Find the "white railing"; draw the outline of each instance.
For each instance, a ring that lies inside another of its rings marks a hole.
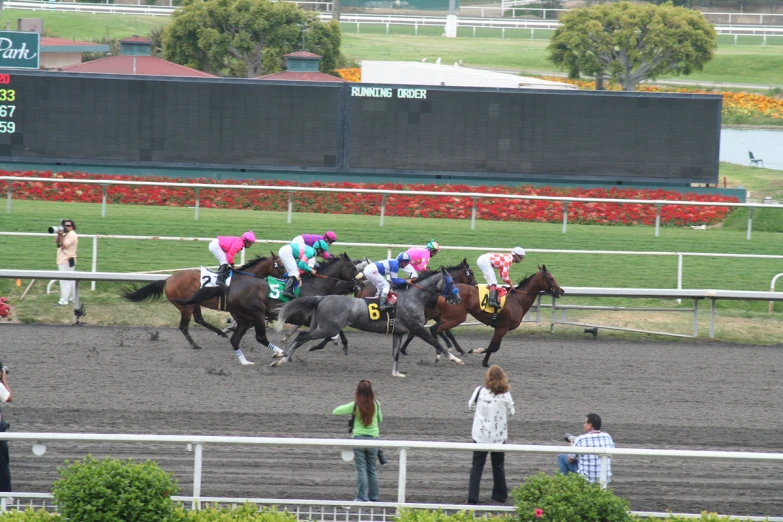
[[[776,204],[661,200],[600,198],[584,198],[557,196],[498,194],[471,192],[448,192],[363,189],[354,188],[348,189],[320,187],[301,187],[258,185],[160,182],[82,179],[48,178],[13,176],[0,176],[0,181],[7,182],[7,213],[11,213],[12,203],[13,182],[31,182],[100,185],[102,189],[102,199],[101,216],[106,217],[107,199],[107,191],[110,186],[136,186],[190,188],[194,190],[195,204],[195,219],[198,220],[200,204],[200,190],[244,190],[286,192],[289,194],[287,223],[292,223],[294,194],[298,192],[366,194],[380,195],[380,227],[384,224],[385,211],[387,197],[396,195],[438,197],[472,198],[471,230],[475,229],[475,222],[479,199],[490,199],[520,201],[550,201],[563,203],[563,234],[567,229],[569,203],[610,203],[656,206],[655,237],[659,237],[661,212],[662,206],[690,206],[744,208],[749,209],[746,239],[751,239],[753,209],[759,208],[783,209],[783,205]]]
[[[683,270],[683,258],[688,257],[699,257],[783,260],[783,255],[745,254],[650,251],[574,250],[562,249],[541,249],[529,248],[525,251],[531,253],[624,256],[648,256],[677,257],[677,290],[682,289],[684,275]],[[215,238],[188,237],[105,235],[79,234],[80,239],[92,239],[92,257],[91,272],[98,272],[98,239],[135,240],[151,241],[200,242],[208,243]],[[421,246],[421,245],[398,243],[379,243],[347,242],[339,241],[338,247],[364,247],[376,249],[386,249],[386,258],[392,258],[395,251]],[[504,250],[508,247],[478,247],[439,245],[442,250],[478,252],[483,253]],[[51,239],[53,235],[44,233],[8,232],[0,231],[0,236],[17,237],[47,237]],[[257,244],[288,244],[291,240],[257,239]],[[245,249],[240,252],[240,265],[245,263]],[[773,280],[770,291],[774,291],[775,280]],[[95,282],[93,281],[91,290],[95,290]]]
[[[365,512],[375,508],[400,509],[398,508],[465,510],[465,505],[412,504],[406,503],[407,469],[408,454],[417,450],[454,452],[493,451],[497,449],[496,445],[486,444],[428,441],[396,441],[381,439],[377,440],[216,436],[178,435],[95,434],[53,433],[23,433],[1,432],[0,440],[22,440],[31,441],[37,446],[36,454],[42,455],[46,450],[46,443],[61,441],[100,442],[123,442],[185,444],[188,450],[194,452],[192,495],[172,497],[175,501],[189,502],[192,509],[198,509],[200,505],[214,497],[202,496],[202,474],[204,445],[213,444],[229,445],[233,444],[280,447],[340,448],[345,449],[367,447],[399,450],[399,470],[396,502],[382,502],[369,504],[359,502],[270,499],[222,498],[222,503],[240,503],[247,500],[270,505],[331,505],[364,508]],[[560,454],[565,453],[600,455],[600,483],[606,488],[608,463],[610,458],[617,456],[691,459],[713,459],[783,461],[783,453],[771,453],[728,451],[702,451],[667,449],[587,448],[568,446],[504,444],[502,449],[506,453]],[[515,512],[513,506],[470,506],[472,510],[487,512]],[[783,517],[737,517],[742,520],[783,522]],[[5,509],[7,498],[20,496],[18,492],[1,494],[0,510]],[[645,513],[645,515],[666,518],[670,517],[669,513]]]

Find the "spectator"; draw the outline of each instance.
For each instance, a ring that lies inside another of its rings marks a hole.
[[[600,455],[588,454],[559,454],[558,459],[558,469],[561,474],[578,473],[586,478],[590,483],[600,482]],[[602,425],[600,415],[593,413],[587,413],[584,423],[584,433],[571,439],[571,445],[575,447],[590,447],[611,448],[615,447],[612,437],[607,433],[599,431]],[[611,457],[607,463],[607,483],[611,482]]]
[[[354,401],[337,407],[333,411],[333,415],[352,415],[349,425],[349,431],[354,439],[379,439],[379,425],[382,421],[382,415],[380,403],[376,400],[370,380],[361,380],[357,387]],[[353,448],[356,471],[356,484],[357,494],[355,500],[361,502],[378,501],[379,493],[376,464],[378,453],[378,448]]]
[[[514,404],[510,392],[510,387],[507,376],[501,367],[493,364],[486,373],[484,385],[477,387],[468,404],[469,409],[475,412],[472,430],[472,437],[476,443],[489,444],[504,444],[508,437],[508,418],[515,414]],[[501,503],[505,503],[508,496],[504,468],[504,452],[492,451],[491,458],[493,477],[493,486],[492,499]],[[488,451],[474,451],[469,485],[468,504],[478,504],[481,478]]]
[[[3,439],[0,443],[0,492],[12,492],[11,483],[10,463],[8,441]],[[13,396],[12,392],[7,380],[8,369],[0,363],[2,369],[0,372],[0,402],[6,403],[12,402]],[[0,432],[5,432],[9,426],[0,411]]]
[[[57,247],[57,262],[59,270],[71,272],[75,270],[77,254],[78,238],[73,220],[62,220],[63,228],[58,230],[55,238]],[[60,280],[60,299],[56,306],[65,306],[74,301],[74,293],[75,282],[71,280]]]

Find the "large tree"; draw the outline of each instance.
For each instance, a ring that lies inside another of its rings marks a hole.
[[[699,70],[713,58],[717,43],[716,31],[700,12],[674,6],[670,3],[659,5],[622,3],[596,5],[570,11],[561,17],[561,24],[553,35],[548,46],[549,59],[569,72],[569,76],[577,78],[581,75],[594,76],[599,87],[602,79],[608,77],[619,83],[624,91],[634,90],[639,83],[665,75],[686,75]]]
[[[254,77],[279,71],[284,67],[284,55],[301,49],[304,29],[304,49],[322,56],[321,68],[323,72],[332,72],[337,66],[340,56],[341,34],[337,22],[322,24],[314,13],[304,11],[291,2],[271,2],[267,0],[184,0],[181,7],[172,14],[172,21],[163,34],[163,57],[174,62],[221,76]]]

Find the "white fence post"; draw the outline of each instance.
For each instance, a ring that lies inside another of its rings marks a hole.
[[[106,217],[107,195],[107,191],[108,185],[102,185],[102,202],[101,217]]]
[[[600,476],[599,481],[602,489],[606,489],[608,482],[608,474],[609,456],[604,454],[600,456]]]
[[[752,221],[753,212],[754,208],[750,207],[749,209],[748,222],[746,239],[749,240],[751,239]]]
[[[288,208],[287,223],[290,224],[292,223],[292,219],[293,203],[294,192],[289,192],[288,204]]]
[[[677,285],[677,289],[680,290],[682,289],[683,267],[683,255],[678,253],[678,264]],[[676,299],[679,305],[682,301],[681,299]]]
[[[564,202],[563,209],[563,216],[562,233],[565,234],[567,230],[568,214],[568,206],[569,202]]]
[[[200,195],[200,189],[196,187],[195,192],[195,220],[198,220],[199,218]]]
[[[7,182],[7,213],[11,213],[12,199],[12,184],[9,180],[9,182]]]
[[[472,212],[471,217],[471,230],[475,230],[475,223],[478,204],[478,198],[473,198]],[[474,34],[475,32],[475,26],[474,28]]]
[[[97,236],[93,236],[92,268],[92,272],[97,272],[97,256],[98,240]],[[91,291],[96,291],[96,281],[92,280],[91,283]]]
[[[663,208],[659,205],[656,205],[656,209],[655,228],[655,237],[659,237],[660,224],[661,214],[661,208]]]
[[[200,502],[198,499],[201,495],[202,461],[202,457],[203,447],[202,443],[196,443],[195,446],[193,488],[193,496],[192,509],[196,510],[200,509]]]
[[[386,204],[387,196],[388,195],[384,194],[382,196],[380,214],[380,226],[383,227],[384,225],[385,208]]]
[[[399,468],[398,489],[398,496],[397,501],[401,504],[405,504],[406,492],[407,468],[407,448],[400,448]]]

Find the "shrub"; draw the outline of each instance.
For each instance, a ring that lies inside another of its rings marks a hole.
[[[63,515],[67,518],[84,522],[142,522],[168,520],[174,511],[174,504],[169,497],[177,491],[176,481],[171,475],[162,470],[153,462],[136,463],[131,460],[123,461],[107,458],[103,461],[99,461],[88,455],[84,460],[71,463],[65,460],[65,465],[57,468],[60,478],[53,484],[53,494]]]
[[[28,508],[24,511],[17,511],[9,510],[2,514],[0,518],[3,522],[58,522],[62,519],[60,515],[56,513],[50,513],[43,509],[36,511],[31,508]]]
[[[577,474],[549,476],[541,473],[527,479],[524,483],[512,492],[513,497],[521,522],[532,522],[536,521],[547,522],[631,522],[634,518],[628,513],[629,509],[628,502],[607,489],[603,489],[597,484],[592,484]]]
[[[489,517],[487,516],[479,518],[475,517],[472,511],[464,511],[451,515],[446,514],[442,510],[432,511],[424,510],[402,509],[394,522],[475,522],[476,520],[496,522],[511,522],[513,519],[509,517]]]
[[[235,521],[248,522],[296,522],[296,517],[286,512],[278,512],[271,508],[265,509],[260,512],[256,504],[246,503],[236,509],[212,507],[206,507],[199,511],[190,511],[180,506],[176,508],[172,516],[169,520],[172,522],[231,522]]]

